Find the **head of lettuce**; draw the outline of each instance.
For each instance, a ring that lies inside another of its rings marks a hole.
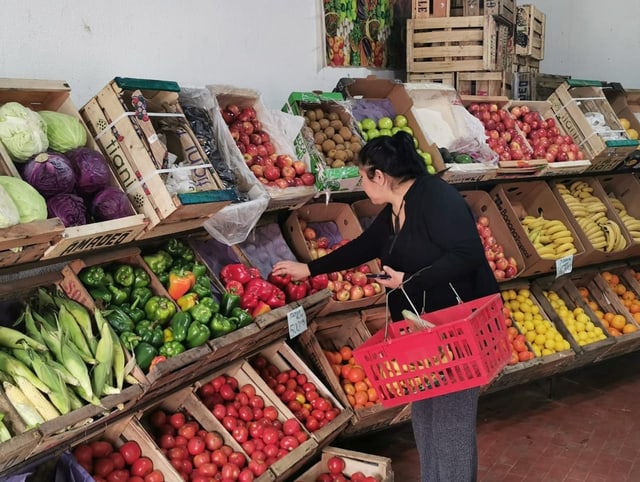
[[[0,107],[0,140],[7,150],[14,161],[24,162],[31,157],[36,154],[46,151],[49,146],[47,135],[46,124],[40,115],[36,112],[16,102],[8,102]]]

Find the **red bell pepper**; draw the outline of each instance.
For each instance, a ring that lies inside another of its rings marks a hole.
[[[260,271],[255,267],[248,267],[247,269],[251,279],[257,278],[261,278],[262,277]]]
[[[278,289],[274,285],[265,280],[261,278],[254,278],[248,282],[245,286],[245,292],[251,292],[256,294],[259,299],[266,302],[272,295],[274,289]]]
[[[258,316],[268,312],[271,311],[271,307],[266,303],[262,301],[259,301],[257,305],[251,312],[252,317],[255,318]]]
[[[303,298],[307,295],[307,285],[303,282],[299,282],[291,281],[285,288],[286,296],[286,300],[289,302],[297,301]]]
[[[225,284],[232,280],[238,281],[244,285],[246,283],[251,279],[248,269],[246,266],[240,263],[236,263],[232,264],[229,264],[223,267],[220,272],[220,276]]]
[[[245,291],[244,287],[242,283],[236,280],[229,280],[225,285],[225,289],[230,292],[239,296],[243,295]]]
[[[241,298],[240,307],[243,309],[251,310],[257,306],[260,301],[256,293],[252,292],[245,292]]]
[[[276,287],[273,287],[273,291],[271,296],[265,302],[273,309],[286,305],[286,297],[284,292],[280,289]]]
[[[327,288],[329,279],[327,274],[319,274],[310,278],[310,284],[313,289],[317,290],[321,290]]]
[[[278,275],[271,273],[268,277],[268,281],[281,289],[284,289],[291,281],[291,275],[287,274],[283,275]]]

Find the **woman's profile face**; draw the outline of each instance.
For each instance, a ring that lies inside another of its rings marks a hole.
[[[362,179],[361,185],[364,191],[367,196],[373,204],[383,204],[387,202],[382,196],[383,192],[382,190],[382,186],[380,182],[381,175],[378,170],[374,176],[371,180],[368,175],[369,174],[367,170],[363,168],[358,169]]]

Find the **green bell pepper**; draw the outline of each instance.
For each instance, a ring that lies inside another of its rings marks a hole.
[[[207,323],[211,318],[213,314],[210,308],[200,303],[198,303],[189,311],[194,321],[202,323]]]
[[[200,299],[200,304],[205,306],[209,308],[211,310],[212,314],[215,314],[220,312],[220,306],[216,300],[212,297],[211,296]]]
[[[182,311],[188,311],[195,306],[198,302],[198,295],[193,292],[189,292],[176,300],[176,302]]]
[[[104,286],[108,286],[114,284],[114,280],[113,275],[109,272],[105,272],[103,283]]]
[[[85,286],[92,287],[96,287],[100,286],[104,284],[105,270],[100,266],[94,266],[83,269],[78,275],[80,279]]]
[[[89,293],[95,301],[101,300],[104,306],[109,305],[112,300],[112,295],[110,291],[104,286],[98,286],[89,290]]]
[[[119,306],[126,302],[129,298],[129,294],[126,290],[119,287],[114,284],[110,284],[107,288],[110,292],[112,296],[111,303]]]
[[[182,241],[176,238],[172,238],[167,241],[163,247],[166,252],[170,254],[174,258],[181,257],[187,248],[187,245]]]
[[[183,259],[190,262],[194,262],[195,260],[195,253],[191,248],[187,246],[185,250],[182,254],[182,259]]]
[[[161,324],[168,322],[177,311],[176,307],[172,301],[165,297],[156,295],[151,297],[144,305],[144,310],[148,319],[155,322],[159,322]]]
[[[226,291],[223,295],[220,304],[220,312],[225,316],[230,316],[234,308],[239,307],[240,305],[241,297],[232,292]]]
[[[159,350],[159,354],[165,356],[166,358],[170,358],[184,352],[185,348],[183,344],[178,341],[174,340],[163,344]]]
[[[145,314],[144,310],[143,310],[137,306],[137,301],[132,305],[128,303],[124,303],[119,307],[126,313],[127,313],[134,323],[136,323],[144,319],[146,315]]]
[[[206,275],[207,271],[207,267],[203,264],[196,261],[197,262],[194,262],[192,267],[192,271],[196,277],[197,278],[201,277]]]
[[[206,324],[198,322],[193,322],[189,327],[186,341],[188,348],[194,348],[202,345],[207,342],[209,338],[211,333],[209,328]]]
[[[192,321],[191,315],[187,312],[178,312],[172,317],[170,325],[172,330],[174,340],[180,342],[184,341],[187,337],[188,329]]]
[[[156,275],[162,285],[166,287],[167,285],[168,287],[169,279],[169,271],[157,274]]]
[[[129,287],[133,286],[135,278],[134,271],[133,267],[129,265],[119,265],[114,272],[113,276],[115,283],[119,284],[120,286]]]
[[[143,256],[143,259],[149,267],[153,273],[157,275],[164,272],[168,271],[173,261],[173,259],[170,254],[162,250],[158,250],[155,254]]]
[[[152,322],[148,320],[144,320],[135,325],[135,333],[141,337],[141,341],[148,343],[156,347],[160,347],[164,342],[164,335],[163,331],[161,327],[156,325]]]
[[[216,338],[227,334],[235,330],[236,328],[228,319],[218,312],[217,314],[214,314],[209,325],[212,334],[214,338]]]
[[[146,270],[140,267],[136,267],[134,270],[134,277],[133,288],[137,288],[149,286],[151,280],[149,275]]]
[[[130,351],[133,351],[138,344],[141,340],[141,337],[137,335],[131,331],[125,331],[120,334],[120,339],[125,348]]]
[[[232,310],[231,316],[238,319],[237,326],[239,328],[249,325],[253,322],[253,318],[248,311],[243,309],[239,307],[237,307]]]
[[[126,331],[133,331],[135,327],[135,323],[127,313],[118,306],[111,306],[109,309],[109,313],[105,316],[108,322],[117,333],[122,333]]]
[[[149,368],[153,360],[158,354],[158,350],[152,345],[148,343],[144,342],[139,342],[134,349],[134,353],[136,358],[136,362],[145,373]]]
[[[149,287],[134,287],[131,292],[130,297],[130,303],[137,303],[137,306],[144,307],[147,302],[153,295],[153,293]]]
[[[196,276],[196,281],[194,285],[190,290],[196,293],[200,299],[212,296],[211,287],[211,280],[205,275],[200,276]]]
[[[175,258],[173,262],[170,267],[171,272],[172,271],[181,271],[179,270],[187,271],[191,271],[191,269],[193,265],[194,264],[182,258]]]

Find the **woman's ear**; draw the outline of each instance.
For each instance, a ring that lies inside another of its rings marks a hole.
[[[375,169],[374,174],[373,181],[377,183],[378,184],[382,185],[386,179],[386,177],[384,174],[380,169]]]

